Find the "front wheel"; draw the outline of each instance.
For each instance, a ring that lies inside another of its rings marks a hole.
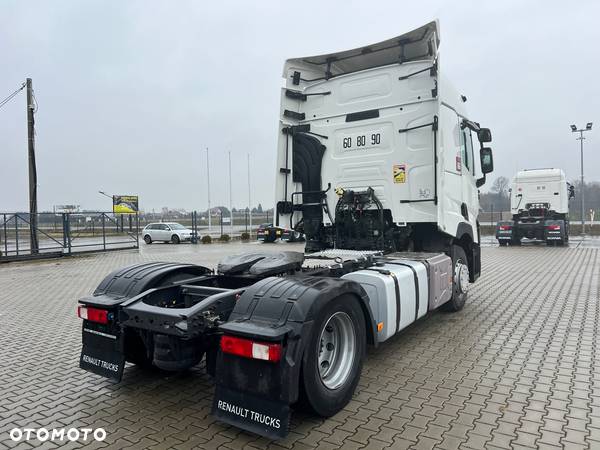
[[[151,239],[150,235],[145,235],[144,238],[145,243],[149,245],[150,244],[152,243],[152,239]]]
[[[453,268],[452,289],[452,295],[451,299],[440,307],[443,311],[454,312],[460,311],[463,308],[467,298],[469,283],[469,275],[468,260],[465,252],[463,248],[452,244],[450,253]]]
[[[180,243],[180,239],[178,235],[174,234],[171,238],[171,242],[174,244],[178,244]]]
[[[362,309],[354,297],[346,295],[333,300],[324,307],[314,325],[314,331],[311,335],[303,356],[301,374],[301,402],[307,405],[317,414],[326,417],[332,416],[341,410],[351,399],[360,378],[366,347],[366,327]]]

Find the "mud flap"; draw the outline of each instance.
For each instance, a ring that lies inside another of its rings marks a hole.
[[[119,336],[101,332],[84,326],[83,331],[83,345],[80,357],[80,368],[104,377],[109,378],[117,382],[121,381],[125,364],[125,358],[120,341]]]
[[[224,422],[253,433],[272,439],[280,439],[286,436],[288,432],[290,419],[290,408],[287,403],[275,401],[221,386],[217,385],[215,391],[212,413],[215,417]]]

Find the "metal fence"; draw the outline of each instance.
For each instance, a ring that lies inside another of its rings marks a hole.
[[[210,229],[209,224],[208,217],[205,212],[195,212],[178,213],[174,212],[166,213],[148,213],[140,214],[139,221],[141,230],[150,223],[161,222],[176,222],[191,229],[197,233],[200,237],[207,234],[216,237],[226,234],[233,236],[239,235],[243,233],[255,234],[257,229],[260,224],[269,223],[273,223],[273,215],[272,211],[266,211],[258,213],[253,213],[251,218],[247,211],[241,210],[235,210],[232,215],[227,211],[215,213],[211,216]]]
[[[0,213],[0,261],[37,258],[44,258],[93,251],[104,251],[120,249],[134,249],[139,247],[139,217],[134,214],[115,214],[107,212],[87,212],[83,213],[37,213],[36,221],[32,221],[29,213]],[[32,226],[32,222],[38,225]]]
[[[503,211],[501,210],[496,210],[492,209],[487,211],[480,211],[479,216],[478,214],[478,219],[481,225],[490,225],[495,224],[499,221],[506,220],[512,220],[512,214],[510,210]]]

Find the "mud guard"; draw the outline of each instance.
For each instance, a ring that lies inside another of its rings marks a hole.
[[[330,301],[347,293],[358,299],[365,314],[369,342],[376,343],[376,326],[366,293],[357,282],[335,278],[308,277],[291,279],[287,278],[271,277],[260,281],[250,287],[241,295],[227,323],[219,327],[224,334],[238,336],[261,342],[278,342],[282,344],[282,355],[280,361],[272,362],[240,357],[219,351],[217,359],[216,387],[212,413],[221,421],[272,439],[282,438],[287,435],[290,417],[290,406],[298,400],[302,356],[315,319],[323,307]]]
[[[166,282],[175,282],[208,274],[212,272],[209,268],[191,264],[153,262],[129,266],[113,271],[103,279],[91,296],[80,299],[79,303],[108,307],[114,306],[149,289],[160,286]]]

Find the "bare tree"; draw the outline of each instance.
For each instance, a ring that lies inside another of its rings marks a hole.
[[[497,178],[496,178],[490,190],[494,193],[498,194],[502,197],[506,197],[508,193],[509,180],[507,177],[501,176]]]

